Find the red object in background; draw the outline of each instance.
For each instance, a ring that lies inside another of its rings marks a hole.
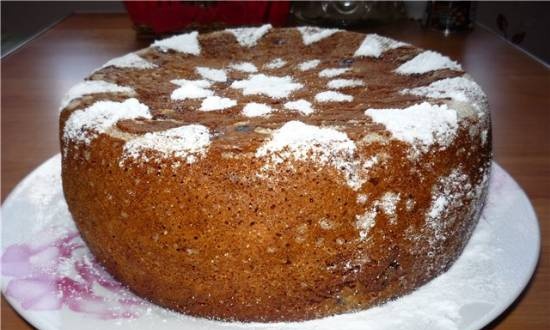
[[[125,1],[125,5],[132,20],[136,26],[145,26],[151,28],[155,34],[161,34],[180,31],[191,25],[194,26],[201,25],[205,26],[219,24],[224,26],[257,25],[269,23],[275,26],[281,26],[285,24],[288,17],[290,5],[289,1],[216,1],[212,2],[200,1],[185,2],[177,1],[146,1],[141,2]]]

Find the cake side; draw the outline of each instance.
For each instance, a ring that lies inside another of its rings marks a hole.
[[[92,74],[86,84],[70,92],[60,117],[64,191],[71,213],[90,249],[107,270],[139,295],[167,307],[193,315],[248,321],[304,320],[369,307],[410,291],[447,269],[460,254],[478,219],[490,166],[490,128],[486,100],[478,85],[462,72],[458,64],[438,54],[375,35],[317,29],[263,29],[220,32],[204,35],[188,34],[119,59]]]

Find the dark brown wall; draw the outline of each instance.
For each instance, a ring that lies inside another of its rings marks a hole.
[[[501,35],[544,62],[550,65],[550,2],[527,2],[516,1],[512,2],[476,2],[476,21],[481,25]],[[82,2],[72,1],[63,2],[47,1],[19,2],[1,1],[2,16],[2,55],[8,52],[22,42],[59,20],[74,12],[124,12],[125,8],[121,1],[86,1]],[[421,6],[422,0],[415,4],[407,2],[407,6]]]
[[[74,12],[125,12],[124,4],[120,1],[67,1],[63,2],[59,1],[29,1],[31,2],[1,1],[2,56],[15,48],[22,43],[58,21]]]
[[[481,2],[477,3],[477,23],[486,27],[507,39],[549,65],[550,65],[550,2]]]

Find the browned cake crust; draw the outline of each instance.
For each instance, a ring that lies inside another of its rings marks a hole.
[[[467,89],[462,97],[423,93],[409,94],[405,90],[464,75],[460,69],[452,66],[415,74],[399,73],[394,70],[424,51],[407,44],[385,49],[378,57],[356,54],[367,35],[340,31],[307,45],[297,29],[271,29],[251,46],[241,46],[232,33],[218,32],[198,36],[200,55],[156,46],[136,53],[152,67],[105,66],[92,74],[87,80],[108,82],[134,89],[83,92],[67,100],[59,120],[63,160],[62,176],[65,196],[74,219],[89,248],[110,273],[137,294],[153,302],[187,314],[227,320],[260,321],[303,320],[366,308],[412,291],[449,268],[461,252],[477,222],[482,205],[490,163],[490,128],[486,102],[482,93],[474,97]],[[450,140],[436,139],[437,134],[447,134],[452,125],[425,138],[408,139],[408,135],[367,113],[381,109],[405,109],[426,101],[436,108],[443,104],[459,115]],[[311,127],[325,127],[345,134],[355,150],[340,160],[342,150],[330,153],[335,141],[311,143],[300,150],[291,149],[298,143],[264,154],[259,152],[289,121],[299,121]],[[195,67],[225,69],[226,81],[211,81],[208,90],[237,103],[219,111],[200,111],[202,98],[173,99],[174,79],[201,79]],[[281,98],[263,94],[247,94],[231,85],[254,74],[229,68],[233,62],[252,62],[263,74],[280,77],[288,75],[304,86]],[[130,142],[142,136],[196,123],[208,129],[210,140],[201,151],[190,154],[188,143],[183,146],[184,153],[163,139],[129,148]],[[97,100],[123,101],[133,96],[148,107],[150,116],[119,117],[109,125],[98,127],[97,117],[76,119],[77,112],[90,112]],[[327,82],[339,78],[362,80],[363,84],[338,90],[353,100],[322,102],[314,96],[327,90]],[[265,104],[277,110],[268,114],[249,118],[242,113],[244,105],[254,102]],[[315,111],[309,115],[284,109],[286,101],[308,99]],[[318,73],[327,68],[349,68],[337,77],[321,78]],[[319,66],[305,71],[298,69],[300,63],[319,58]],[[266,69],[265,64],[279,57],[286,63],[280,68]],[[359,170],[345,167],[358,161]],[[330,160],[321,160],[324,151]]]

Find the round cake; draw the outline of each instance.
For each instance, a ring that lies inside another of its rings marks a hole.
[[[309,27],[281,28],[263,27],[229,29],[206,34],[188,33],[156,41],[148,48],[111,60],[69,91],[63,100],[60,118],[63,187],[68,207],[88,247],[107,271],[136,294],[155,303],[186,314],[225,320],[256,321],[304,320],[368,308],[412,291],[449,268],[460,254],[478,220],[484,199],[491,161],[490,124],[487,101],[483,92],[456,62],[438,53],[378,35]]]

